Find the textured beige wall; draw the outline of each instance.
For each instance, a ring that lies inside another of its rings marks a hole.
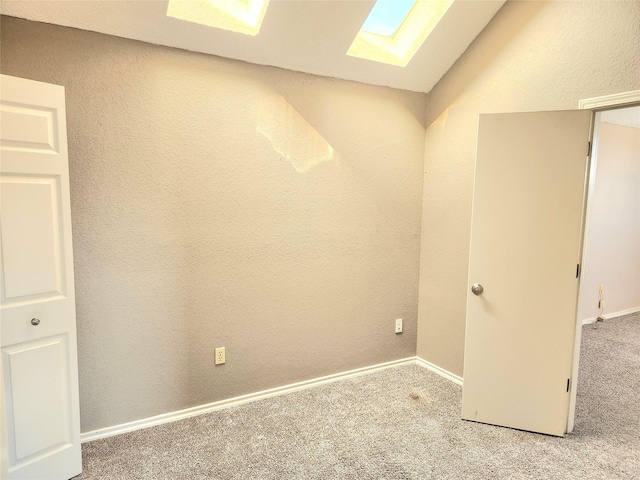
[[[417,355],[461,376],[463,368],[465,313],[473,181],[478,114],[483,113],[576,109],[580,99],[640,89],[640,2],[527,2],[513,1],[507,3],[429,95],[425,156],[425,172],[422,235],[419,321]]]
[[[2,73],[66,86],[78,323],[82,432],[333,373],[415,355],[426,96],[263,67],[71,29],[4,17],[2,21]],[[213,368],[213,348],[226,346],[227,365]],[[404,334],[394,335],[394,318],[405,318]]]
[[[640,128],[604,123],[600,123],[598,130],[596,170],[594,188],[589,200],[589,213],[588,228],[585,238],[585,266],[582,278],[578,315],[581,320],[596,318],[601,311],[598,307],[599,285],[605,285],[603,316],[640,307]]]

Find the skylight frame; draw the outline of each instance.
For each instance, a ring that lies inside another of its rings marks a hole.
[[[254,36],[259,33],[270,0],[168,0],[166,16],[207,26],[247,35]]]
[[[366,32],[361,29],[356,36],[346,55],[402,67],[406,66],[446,13],[456,0],[417,0],[398,30],[393,37],[386,37]]]

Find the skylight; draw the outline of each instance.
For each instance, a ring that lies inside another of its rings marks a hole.
[[[413,6],[408,6],[408,12],[395,31],[392,36],[379,32],[389,32],[393,27],[387,29],[375,27],[366,27],[368,19],[358,33],[346,55],[402,67],[406,66],[448,10],[455,0],[415,0]],[[405,3],[404,0],[378,0],[372,10],[371,14],[380,3]]]
[[[269,0],[169,0],[166,15],[178,19],[253,36],[259,33]]]
[[[378,0],[371,11],[360,30],[387,37],[393,37],[407,16],[407,15],[416,2],[416,0]]]

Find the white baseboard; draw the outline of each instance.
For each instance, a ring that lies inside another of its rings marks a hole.
[[[420,366],[426,368],[435,373],[461,386],[463,385],[463,378],[448,371],[438,366],[419,357],[416,357],[416,363]]]
[[[640,311],[640,307],[636,307],[612,313],[605,314],[601,315],[607,320],[635,313]],[[597,317],[583,319],[582,324],[585,325],[595,323],[597,320]]]
[[[397,366],[416,363],[416,356],[397,360],[326,376],[236,397],[199,406],[159,415],[93,431],[81,433],[81,442],[83,443],[137,430],[153,426],[171,422],[238,405],[309,388],[347,378],[367,374]]]

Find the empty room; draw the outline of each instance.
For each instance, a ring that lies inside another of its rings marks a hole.
[[[633,123],[640,100],[640,1],[330,0],[242,0],[38,1],[4,0],[0,3],[1,327],[1,479],[369,478],[614,479],[640,478],[640,279],[638,202],[640,127]]]

